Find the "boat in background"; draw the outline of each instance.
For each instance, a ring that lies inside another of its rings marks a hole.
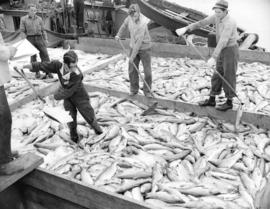
[[[150,19],[159,24],[174,32],[177,29],[188,25],[201,20],[207,17],[208,15],[196,10],[189,8],[181,6],[178,4],[172,3],[165,0],[138,0],[138,3],[143,14]],[[200,29],[194,30],[192,33],[199,36],[207,37],[209,33],[215,33],[215,27],[207,26]],[[238,29],[239,35],[245,31],[239,27]]]

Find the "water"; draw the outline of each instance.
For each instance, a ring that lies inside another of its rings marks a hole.
[[[259,34],[259,41],[257,45],[267,49],[267,51],[270,51],[270,28],[269,24],[270,16],[270,0],[227,0],[229,4],[229,13],[237,22],[238,26],[246,30],[246,32],[255,33]],[[209,15],[213,14],[212,8],[217,0],[167,0],[181,5],[187,7],[198,10],[204,13]]]

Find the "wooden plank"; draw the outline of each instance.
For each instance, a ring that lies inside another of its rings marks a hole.
[[[118,54],[116,55],[111,57],[107,59],[102,60],[100,61],[90,68],[84,71],[83,70],[83,74],[89,74],[95,71],[101,70],[102,69],[109,65],[109,64],[114,63],[124,58],[126,56],[123,54]]]
[[[81,37],[79,40],[79,44],[75,45],[75,48],[80,49],[86,52],[97,53],[101,53],[112,54],[121,53],[122,51],[121,47],[118,42],[113,39],[101,39],[97,38]],[[166,57],[188,57],[196,59],[201,59],[199,55],[190,47],[188,46],[175,44],[161,43],[154,42],[152,49],[153,56]],[[270,65],[270,52],[265,52],[246,50],[240,50],[240,61],[249,63],[254,62],[259,62]],[[213,49],[205,47],[197,47],[203,56],[207,58],[212,54]],[[129,45],[129,40],[122,40],[127,49]]]
[[[25,185],[21,185],[23,199],[25,205],[27,209],[86,209],[86,208],[72,202],[68,200],[66,200],[51,194],[38,189],[31,186]]]
[[[104,68],[110,64],[114,63],[124,58],[126,56],[122,54],[118,54],[116,55],[111,57],[107,59],[102,60],[83,72],[84,76],[85,74],[89,74],[95,71],[98,71]],[[45,87],[38,89],[38,88],[36,89],[38,93],[41,97],[44,97],[53,94],[58,89],[59,85],[59,83],[57,82]],[[12,112],[13,111],[23,105],[28,103],[32,101],[36,98],[34,94],[32,94],[20,100],[10,104],[10,108]]]
[[[235,123],[236,115],[237,111],[233,110],[229,110],[225,112],[219,111],[212,107],[200,107],[199,105],[193,104],[161,98],[148,98],[142,95],[137,95],[131,98],[148,106],[157,100],[159,106],[166,108],[175,110],[179,112],[193,112],[200,116],[212,117],[220,120],[224,120],[230,122],[234,124]],[[270,127],[270,116],[262,114],[257,113],[243,112],[241,121],[248,123],[267,129]],[[111,96],[119,97],[124,98],[128,97],[130,95],[128,93],[101,87],[93,86],[89,85],[85,85],[86,90],[89,92],[94,92],[96,91],[105,93]]]
[[[92,186],[87,186],[78,181],[71,179],[63,177],[63,175],[59,175],[49,171],[39,168],[21,180],[22,183],[33,187],[56,196],[65,200],[67,200],[79,206],[84,207],[91,209],[140,209],[155,209],[150,207],[145,204],[123,196],[114,193],[108,192]]]
[[[3,209],[19,209],[23,208],[24,203],[23,202],[23,198],[20,189],[20,185],[17,183],[10,186],[1,192],[0,193],[0,208]]]
[[[43,162],[43,158],[40,157],[32,153],[29,153],[22,156],[15,161],[14,162],[15,165],[24,165],[24,167],[25,169],[21,172],[16,173],[12,175],[0,176],[0,192],[1,192],[14,183],[24,176],[32,171],[39,166]]]

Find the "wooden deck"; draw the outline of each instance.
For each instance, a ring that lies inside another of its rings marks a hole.
[[[62,208],[69,209],[128,209],[155,209],[143,203],[135,201],[120,195],[108,192],[89,185],[84,185],[79,181],[65,177],[43,169],[37,169],[18,182],[23,192],[23,198],[28,209],[58,209]],[[159,106],[165,107],[169,109],[173,109],[182,112],[193,112],[199,115],[212,117],[229,121],[234,123],[236,112],[232,110],[225,113],[217,111],[213,108],[208,107],[206,108],[199,107],[198,105],[192,104],[160,98],[147,98],[141,95],[136,95],[133,99],[146,105],[148,105],[154,101],[157,101]],[[89,52],[96,52],[114,54],[121,52],[120,47],[114,40],[104,41],[104,39],[82,39],[77,47],[85,50]],[[164,44],[154,45],[153,52],[157,55],[161,54],[166,57],[170,56],[174,57],[185,56],[196,56],[188,46],[179,46]],[[242,121],[250,123],[263,128],[270,128],[270,117],[267,115],[243,112]],[[123,98],[128,96],[129,93],[95,86],[86,85],[87,92],[92,92],[97,91],[105,93],[111,96],[119,97]],[[270,61],[269,53],[265,53],[261,56],[252,56],[247,52],[243,52],[250,62],[264,62],[268,57],[268,65]],[[56,83],[39,90],[40,96],[46,96],[53,93],[57,88],[58,84]],[[14,110],[24,104],[34,99],[33,95],[32,95],[11,105],[11,109]],[[87,73],[104,68],[107,64],[101,63],[84,72]],[[198,48],[204,53],[209,55],[209,49],[203,48]],[[119,57],[111,60],[108,64],[121,58]],[[125,44],[128,44],[126,40]]]
[[[37,169],[29,175],[24,178],[21,182],[24,186],[23,195],[29,209],[35,208],[50,209],[87,209],[155,209],[132,199],[124,197],[120,195],[102,190],[97,188],[90,185],[84,185],[79,181],[72,179],[67,178],[61,175],[53,174],[55,173],[42,169]]]
[[[5,189],[13,184],[21,178],[33,171],[36,168],[40,165],[42,164],[43,160],[42,158],[38,156],[31,153],[29,153],[19,157],[15,162],[14,160],[14,165],[24,165],[24,170],[20,172],[11,175],[1,176],[0,174],[0,194],[1,196],[1,192],[5,190]]]
[[[76,44],[75,47],[89,53],[102,53],[115,55],[117,53],[122,53],[122,49],[119,43],[113,39],[104,39],[83,37],[79,39],[79,44]],[[195,59],[202,59],[191,47],[184,45],[175,44],[161,43],[153,42],[152,52],[153,56],[164,57],[175,57],[173,58],[182,57],[187,57]],[[240,61],[249,63],[256,62],[260,62],[265,64],[270,65],[270,52],[265,52],[246,50],[240,50]],[[213,48],[201,47],[196,47],[205,58],[210,57],[213,51]],[[126,48],[130,47],[129,46],[129,39],[122,41]]]

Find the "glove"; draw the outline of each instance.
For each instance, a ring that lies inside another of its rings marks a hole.
[[[177,35],[180,36],[184,35],[187,31],[189,29],[186,27],[182,27],[184,28],[180,28],[176,30]]]
[[[119,36],[115,36],[115,40],[118,41],[120,40],[120,37]]]
[[[207,61],[207,65],[210,67],[212,67],[216,64],[216,60],[212,57]]]

